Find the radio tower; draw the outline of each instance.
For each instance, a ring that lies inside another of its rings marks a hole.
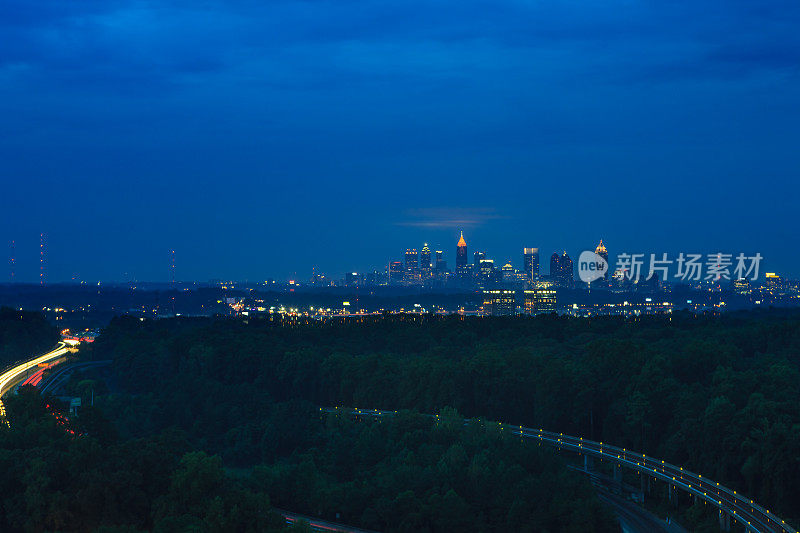
[[[15,241],[12,239],[10,247],[10,281],[13,283],[15,280]]]
[[[45,285],[45,237],[43,232],[40,235],[40,285],[43,286]]]
[[[174,292],[175,288],[175,251],[174,248],[171,252],[171,286],[173,290],[171,297],[172,313],[175,316],[175,296]]]

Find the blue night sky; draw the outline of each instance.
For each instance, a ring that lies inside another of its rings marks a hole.
[[[512,260],[520,267],[522,246],[540,246],[543,260],[558,248],[575,255],[604,237],[611,252],[761,252],[769,269],[800,275],[797,221],[800,168],[800,3],[796,0],[555,1],[254,1],[6,0],[0,22],[0,175],[3,187],[0,234],[7,249],[16,240],[17,280],[36,280],[40,231],[47,235],[48,280],[167,280],[170,249],[176,249],[178,279],[309,278],[312,269],[338,277],[345,271],[381,267],[409,247],[443,249],[451,266],[459,230],[463,228],[471,251],[482,248],[498,261]]]

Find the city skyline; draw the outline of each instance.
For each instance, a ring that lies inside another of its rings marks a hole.
[[[776,271],[792,272],[800,262],[795,216],[800,158],[796,146],[800,133],[800,36],[793,29],[800,18],[797,1],[639,3],[509,4],[388,2],[380,5],[267,3],[259,6],[215,2],[193,5],[168,2],[164,9],[127,0],[96,4],[46,4],[33,15],[28,4],[13,0],[0,26],[12,45],[0,49],[0,110],[5,128],[0,153],[4,192],[0,205],[0,241],[5,249],[15,240],[18,278],[33,282],[39,279],[36,250],[41,232],[47,236],[47,280],[170,279],[169,250],[176,250],[176,274],[182,279],[286,277],[303,275],[314,266],[331,274],[375,267],[415,242],[447,250],[463,228],[474,242],[490,243],[494,257],[516,258],[520,245],[575,252],[603,236],[617,249],[661,252],[735,250],[761,253]]]
[[[239,278],[218,274],[202,278],[190,278],[179,276],[175,249],[168,250],[166,254],[166,274],[164,278],[142,279],[129,273],[119,278],[97,279],[86,279],[76,272],[67,279],[51,279],[49,251],[45,245],[46,235],[42,233],[39,237],[35,260],[22,261],[29,269],[28,276],[19,274],[19,262],[16,239],[9,243],[6,280],[0,283],[55,283],[132,282],[205,282],[210,280],[255,281],[275,280],[282,282],[288,281],[305,283],[321,276],[330,281],[346,280],[349,275],[383,272],[389,281],[393,262],[402,265],[402,271],[407,271],[411,253],[415,262],[420,269],[426,256],[433,271],[439,260],[444,271],[457,275],[459,271],[458,250],[462,242],[469,250],[463,259],[463,265],[471,268],[483,259],[491,260],[498,271],[506,264],[513,266],[515,271],[522,273],[528,268],[528,254],[535,251],[537,271],[541,275],[552,276],[554,267],[559,275],[565,276],[558,264],[553,262],[553,255],[567,255],[572,264],[573,280],[578,280],[576,260],[583,251],[595,251],[608,262],[609,270],[603,277],[606,283],[619,265],[615,260],[617,254],[640,254],[646,274],[647,263],[654,255],[657,261],[664,253],[671,258],[669,262],[674,263],[679,255],[684,255],[684,251],[671,253],[612,249],[610,256],[605,246],[606,239],[600,238],[596,245],[588,245],[574,251],[565,247],[552,249],[552,255],[546,248],[521,246],[516,255],[505,258],[492,253],[492,246],[467,245],[461,229],[455,251],[448,252],[448,247],[433,245],[426,241],[418,248],[409,247],[403,252],[392,254],[382,265],[374,261],[374,266],[367,268],[346,268],[340,272],[330,272],[313,265],[305,269],[306,275],[300,267],[294,273],[282,278],[265,271],[264,275],[251,278]],[[785,279],[796,279],[797,273],[790,271],[784,271],[774,268],[775,263],[765,259],[759,252],[753,252],[759,259],[758,271],[763,279],[765,272],[777,272]],[[698,253],[705,262],[710,262],[713,255],[721,253],[731,254],[730,278],[736,279],[733,273],[737,252],[746,255],[739,250],[718,250],[712,251],[690,250],[689,254]]]
[[[587,531],[596,533],[709,532],[799,533],[800,519],[800,238],[796,206],[800,193],[800,4],[797,0],[598,0],[539,2],[469,0],[341,2],[298,0],[6,1],[0,21],[0,263],[0,441],[5,463],[0,531],[341,531]]]

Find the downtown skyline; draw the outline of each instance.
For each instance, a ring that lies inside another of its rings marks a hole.
[[[457,274],[456,241],[441,247],[426,241],[416,247],[410,246],[387,253],[385,261],[365,260],[366,268],[358,268],[348,265],[338,272],[324,269],[317,264],[296,266],[292,271],[283,276],[268,268],[258,275],[247,277],[237,277],[215,271],[204,277],[186,277],[180,253],[174,249],[167,250],[162,254],[161,277],[141,278],[132,270],[126,270],[119,277],[99,278],[89,278],[52,257],[51,244],[46,234],[40,234],[34,248],[23,243],[22,249],[29,255],[20,256],[20,247],[16,239],[8,244],[5,279],[1,283],[18,283],[39,284],[46,283],[151,282],[157,283],[174,281],[191,282],[205,282],[211,280],[223,280],[256,282],[270,280],[281,282],[307,282],[321,276],[330,281],[340,281],[353,273],[365,274],[377,272],[388,275],[392,262],[406,262],[405,252],[415,250],[419,256],[426,245],[431,255],[431,263],[435,266],[437,252],[441,253],[447,271]],[[550,276],[551,255],[566,253],[574,263],[575,280],[577,278],[577,260],[582,251],[595,251],[598,242],[580,247],[561,247],[545,248],[530,242],[523,243],[515,251],[504,256],[493,252],[498,248],[490,243],[475,243],[469,236],[467,262],[471,266],[475,261],[475,253],[481,253],[483,258],[492,260],[498,272],[508,262],[517,272],[525,269],[524,251],[529,248],[538,248],[539,260],[539,273],[544,276]],[[732,254],[734,265],[737,254],[751,255],[761,254],[759,270],[762,279],[766,272],[777,272],[785,279],[797,279],[797,271],[778,269],[774,267],[778,263],[760,252],[737,249],[695,249],[671,251],[664,251],[651,248],[642,250],[618,249],[606,239],[598,239],[611,247],[607,255],[611,274],[617,265],[617,254],[643,254],[645,274],[652,253],[659,257],[665,252],[674,262],[680,254],[701,253],[704,263],[710,254],[725,253]],[[67,278],[59,277],[60,272],[73,272]],[[465,234],[461,231],[455,235],[465,238]],[[542,239],[546,242],[552,239]]]
[[[734,250],[760,252],[775,271],[792,272],[800,262],[794,200],[799,196],[800,66],[800,6],[793,1],[629,3],[517,4],[387,2],[380,5],[276,3],[211,2],[196,6],[171,1],[158,7],[131,1],[87,4],[46,3],[33,12],[28,3],[12,0],[0,25],[10,44],[0,50],[0,112],[4,118],[0,157],[4,193],[0,202],[0,243],[16,242],[18,279],[36,282],[39,233],[47,235],[49,280],[169,280],[169,251],[175,249],[179,279],[305,277],[312,267],[331,274],[378,267],[413,242],[447,250],[462,228],[495,258],[515,258],[521,245],[576,252],[603,236],[615,250],[664,252]]]

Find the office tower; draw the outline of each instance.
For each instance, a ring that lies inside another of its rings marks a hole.
[[[537,279],[539,276],[539,248],[523,248],[523,257],[524,271],[527,279],[531,281]]]
[[[733,290],[736,294],[743,295],[748,295],[752,293],[750,286],[749,280],[746,278],[740,278],[732,281]]]
[[[484,274],[489,275],[494,272],[494,260],[490,259],[481,259],[478,265],[478,271]]]
[[[420,268],[424,270],[428,270],[432,267],[431,260],[431,251],[427,243],[425,243],[420,253]]]
[[[389,284],[399,284],[403,282],[404,276],[404,270],[402,262],[397,261],[389,263]]]
[[[516,296],[514,290],[504,289],[483,290],[484,302],[484,311],[494,316],[506,316],[516,314]]]
[[[565,288],[572,288],[574,281],[574,270],[573,263],[570,257],[568,256],[566,251],[564,251],[561,257],[559,262],[562,284]]]
[[[435,265],[434,265],[436,270],[443,270],[442,265],[447,263],[443,260],[443,251],[438,250],[436,251],[435,252]]]
[[[607,262],[608,267],[603,278],[604,280],[608,281],[610,276],[610,267],[607,249],[605,247],[602,238],[595,250],[595,254],[596,254],[603,258]]]
[[[781,278],[778,274],[774,273],[766,273],[765,275],[766,287],[769,292],[774,295],[780,293],[783,289],[783,283]]]
[[[407,249],[405,253],[405,267],[408,272],[416,272],[418,269],[418,253],[416,249]]]
[[[511,263],[507,262],[501,269],[501,275],[503,283],[509,283],[513,282],[514,278],[514,269]]]
[[[557,285],[559,283],[561,276],[560,255],[556,252],[554,252],[551,257],[550,262],[550,279],[554,281]]]
[[[557,311],[557,294],[553,282],[541,280],[534,283],[533,289],[525,290],[524,295],[524,307],[525,313],[533,315],[545,313],[552,313]]]
[[[463,231],[462,230],[460,238],[457,244],[456,265],[456,273],[462,285],[466,284],[470,275],[468,266],[467,255],[467,245],[463,235]]]
[[[476,251],[473,254],[473,265],[474,265],[476,269],[478,269],[480,264],[483,260],[486,260],[486,252]]]
[[[354,272],[349,272],[345,274],[345,282],[346,286],[353,287],[351,286],[356,286],[359,284],[358,281],[359,280],[358,273]]]
[[[457,244],[456,267],[458,269],[466,268],[468,262],[467,259],[467,245],[463,235],[463,231],[462,230],[460,238]]]

